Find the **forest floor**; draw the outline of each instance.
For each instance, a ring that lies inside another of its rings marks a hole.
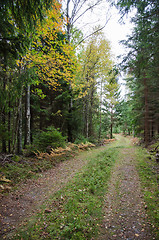
[[[16,191],[12,191],[7,195],[1,196],[0,203],[0,236],[7,236],[9,232],[13,231],[27,218],[31,216],[38,211],[39,207],[53,194],[59,190],[66,185],[69,180],[85,165],[88,163],[89,159],[91,159],[91,155],[97,154],[105,149],[105,145],[96,149],[90,151],[82,152],[76,157],[57,164],[51,169],[47,171],[40,173],[38,179],[29,179],[25,182],[23,182],[17,187]]]
[[[37,214],[42,204],[51,196],[65,187],[81,169],[88,165],[90,159],[95,159],[99,153],[103,153],[109,149],[115,149],[118,153],[114,166],[112,168],[107,190],[104,195],[103,208],[101,204],[100,206],[102,209],[102,220],[97,224],[98,228],[98,232],[97,236],[85,237],[64,237],[53,238],[42,235],[41,239],[96,239],[100,240],[104,239],[109,240],[113,239],[116,240],[124,239],[131,240],[136,239],[145,240],[156,239],[152,233],[153,224],[149,220],[147,214],[147,206],[144,200],[142,189],[136,165],[136,148],[129,139],[117,134],[117,141],[105,146],[100,147],[92,150],[80,153],[77,157],[60,163],[53,168],[43,173],[41,173],[38,179],[32,179],[28,180],[24,183],[20,184],[16,190],[11,192],[6,196],[1,199],[0,211],[1,229],[0,234],[2,239],[10,239],[11,234],[27,221],[32,216]],[[23,238],[21,237],[13,239],[39,239],[37,238],[29,237]],[[49,207],[44,211],[49,214],[51,211]],[[60,227],[62,232],[64,227]],[[50,225],[46,223],[47,219],[45,219],[46,225]],[[80,186],[79,192],[82,191]],[[88,212],[86,208],[85,213]],[[63,219],[66,216],[62,216]]]

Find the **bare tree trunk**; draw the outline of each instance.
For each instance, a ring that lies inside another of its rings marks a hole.
[[[99,112],[100,116],[99,117],[100,122],[99,123],[99,141],[101,138],[101,131],[102,123],[101,118],[102,120],[101,115],[102,117],[101,108],[101,104],[100,106],[99,109],[100,107]]]
[[[101,78],[101,83],[100,96],[100,100],[99,113],[99,141],[101,139],[101,135],[102,121],[102,110],[101,112],[102,106],[102,80]]]
[[[70,0],[67,0],[66,14],[67,26],[66,24],[67,32],[67,37],[69,44],[70,42],[70,35],[71,25],[70,21],[71,21],[69,14],[69,10]]]
[[[148,144],[150,139],[149,136],[150,138],[149,133],[149,114],[148,99],[148,93],[147,80],[145,76],[144,81],[144,93],[145,109],[144,124],[144,140],[146,145]]]
[[[133,137],[135,137],[134,125],[133,128]]]
[[[22,94],[19,100],[18,115],[19,115],[18,118],[18,125],[17,140],[17,152],[18,154],[22,154]]]
[[[68,138],[68,142],[72,142],[73,141],[72,130],[72,106],[73,106],[71,94],[72,91],[71,84],[69,84],[69,89],[70,97],[68,105],[68,114],[67,129]],[[66,12],[67,26],[66,24],[67,32],[67,39],[70,44],[71,36],[71,32],[70,34],[71,28],[71,21],[69,13],[70,7],[70,0],[67,0]]]
[[[20,117],[21,105],[21,96],[20,96],[17,109],[15,123],[15,127],[14,128],[15,130],[13,134],[13,153],[17,152],[16,151],[16,146],[18,138],[19,126],[20,120],[19,122]],[[17,148],[18,150],[18,146],[17,144]]]
[[[94,93],[94,83],[91,88],[90,97],[90,102],[89,117],[89,136],[93,136],[93,107],[94,101],[93,97]]]
[[[72,130],[72,98],[69,103],[68,112],[68,118],[67,127],[68,133],[67,131],[68,135],[68,142],[72,142],[73,141]]]
[[[2,119],[3,129],[2,144],[2,152],[6,153],[7,149],[6,151],[6,142],[5,135],[6,121],[6,114],[5,109],[5,105],[4,103],[2,110]],[[5,94],[6,91],[6,79],[4,76],[3,83],[3,90]]]
[[[31,120],[30,105],[30,84],[27,85],[26,94],[26,145],[30,145],[31,143],[31,126],[30,124]]]
[[[12,143],[11,152],[14,152],[14,148],[16,139],[15,137],[16,133],[16,128],[17,124],[16,126],[17,117],[16,104],[16,103],[15,101],[15,106],[13,108],[13,125],[12,129],[13,127],[12,134],[12,142],[11,140]]]
[[[8,119],[8,132],[9,136],[8,143],[8,151],[10,154],[11,150],[11,109],[10,111],[11,107],[10,96],[10,90],[9,92],[9,104]],[[10,79],[9,81],[9,91],[10,89]]]
[[[89,106],[88,97],[86,97],[85,108],[85,135],[87,139],[89,135],[89,109],[88,104]]]
[[[113,111],[111,106],[111,119],[110,132],[110,139],[114,138],[113,137]]]

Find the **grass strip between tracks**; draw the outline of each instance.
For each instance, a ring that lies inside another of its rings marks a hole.
[[[23,225],[17,232],[13,239],[66,239],[81,239],[94,239],[98,233],[101,222],[103,217],[102,213],[102,209],[104,202],[104,198],[107,188],[109,181],[111,170],[116,158],[118,153],[118,149],[114,147],[112,148],[110,147],[97,155],[93,156],[91,160],[89,160],[87,165],[78,173],[75,176],[66,187],[59,191],[53,196],[49,200],[46,205],[43,205],[40,211],[36,216],[32,217],[29,221],[24,223]]]

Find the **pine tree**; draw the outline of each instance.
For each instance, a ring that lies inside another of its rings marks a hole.
[[[158,28],[159,24],[159,7],[157,1],[153,1],[153,3],[150,1],[129,1],[129,2],[120,0],[122,1],[118,1],[118,5],[122,13],[129,12],[134,6],[137,10],[136,16],[133,20],[135,27],[133,33],[125,43],[125,44],[130,50],[128,54],[124,60],[124,68],[128,69],[134,77],[135,86],[136,86],[133,90],[134,97],[140,107],[138,110],[142,115],[140,115],[140,122],[139,126],[140,132],[141,134],[143,130],[143,138],[146,144],[153,138],[158,131],[158,116],[159,116],[157,108],[159,101],[156,90],[158,87],[158,76],[159,70],[157,66],[159,62],[158,59],[159,42],[158,41],[159,32]]]

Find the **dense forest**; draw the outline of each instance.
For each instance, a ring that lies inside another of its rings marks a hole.
[[[159,86],[159,6],[157,0],[151,1],[133,1],[119,0],[111,3],[121,11],[121,21],[131,10],[136,9],[136,15],[132,20],[134,24],[133,34],[122,42],[128,50],[127,55],[122,58],[120,66],[116,66],[112,56],[110,44],[102,32],[101,27],[95,27],[93,32],[87,39],[79,28],[75,25],[76,21],[103,1],[77,0],[73,1],[67,0],[63,5],[63,1],[53,0],[0,0],[0,7],[0,79],[0,151],[4,153],[13,153],[22,154],[24,148],[31,148],[46,151],[48,145],[55,148],[64,145],[66,141],[78,143],[87,141],[96,143],[105,138],[113,138],[113,132],[121,132],[141,137],[146,145],[159,134],[159,96],[158,92]],[[128,93],[124,100],[121,100],[118,80],[120,71],[125,71]]]

